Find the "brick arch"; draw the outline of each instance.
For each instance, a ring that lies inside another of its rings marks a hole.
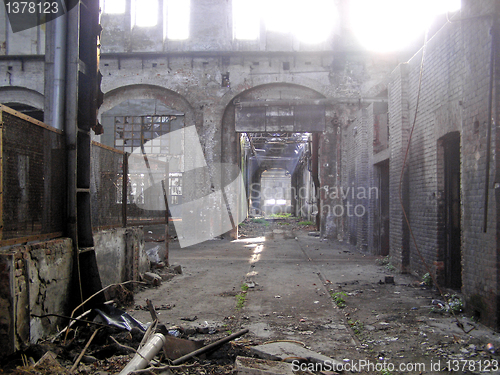
[[[175,92],[162,87],[153,85],[142,84],[140,85],[133,85],[123,86],[112,90],[104,94],[104,101],[99,110],[99,116],[103,113],[113,108],[123,102],[130,99],[154,99],[158,100],[166,106],[173,109],[184,113],[186,125],[200,124],[200,120],[196,118],[194,110],[192,106],[187,100],[187,99]]]
[[[42,111],[44,110],[44,95],[34,90],[29,89],[22,87],[10,86],[0,88],[0,103],[16,103],[26,105],[33,107]]]

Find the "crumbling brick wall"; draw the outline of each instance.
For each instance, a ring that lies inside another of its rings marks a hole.
[[[16,246],[0,252],[0,344],[3,349],[0,353],[0,357],[10,354],[30,343],[36,343],[38,339],[51,333],[54,328],[65,323],[57,319],[37,318],[32,315],[56,314],[68,315],[69,292],[72,285],[73,253],[72,243],[70,239],[59,239],[27,245]]]

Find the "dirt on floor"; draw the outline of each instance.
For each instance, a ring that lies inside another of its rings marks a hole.
[[[139,373],[190,374],[235,374],[234,362],[237,356],[254,357],[253,346],[272,341],[292,341],[338,361],[344,366],[344,373],[381,374],[500,374],[499,360],[500,336],[469,316],[462,305],[460,293],[449,290],[443,297],[426,279],[396,273],[389,257],[377,257],[359,253],[349,245],[325,241],[319,238],[314,224],[293,217],[249,218],[240,225],[240,244],[223,240],[206,242],[196,250],[176,249],[172,242],[172,256],[187,263],[181,274],[168,267],[152,270],[163,278],[162,286],[140,286],[135,289],[135,301],[130,305],[130,297],[115,301],[118,307],[143,323],[152,319],[144,300],[149,297],[163,327],[157,329],[166,334],[209,344],[247,327],[248,333],[207,353],[189,360],[180,366],[171,366],[160,352],[155,367]],[[66,338],[42,342],[12,356],[2,364],[0,373],[27,374],[67,374],[81,354],[80,364],[74,368],[73,374],[117,374],[130,361],[145,334],[137,329],[130,331],[88,323],[75,325]],[[54,353],[56,359],[37,363],[48,350]],[[252,241],[267,238],[262,253]],[[82,356],[82,351],[97,328],[100,329]],[[306,367],[305,373],[321,373],[316,368]],[[256,255],[262,255],[260,262],[254,259]],[[207,302],[198,304],[204,298]]]

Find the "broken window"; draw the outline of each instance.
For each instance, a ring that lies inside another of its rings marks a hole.
[[[188,39],[189,35],[190,13],[190,0],[164,0],[164,28],[166,32],[166,38],[173,40],[183,40]]]
[[[180,202],[180,198],[182,195],[182,173],[180,172],[176,172],[172,173],[169,173],[169,189],[170,203],[173,204],[178,204],[182,202]]]
[[[139,148],[143,149],[145,154],[161,154],[165,155],[169,153],[170,146],[168,141],[168,137],[160,137],[170,132],[170,124],[171,120],[175,119],[175,116],[153,116],[115,116],[115,148],[131,154],[135,149]]]

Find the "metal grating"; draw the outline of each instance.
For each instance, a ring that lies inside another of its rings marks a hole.
[[[1,147],[2,158],[1,171],[1,187],[2,191],[1,214],[2,225],[0,232],[0,239],[5,245],[5,240],[16,239],[23,241],[33,240],[43,235],[60,233],[64,232],[65,186],[65,153],[63,135],[59,132],[40,122],[2,106],[1,111],[2,120]]]
[[[155,181],[161,181],[165,174],[165,163],[152,158],[147,160],[150,167],[149,171],[145,166],[138,172],[134,170],[134,165],[144,165],[144,159],[142,155],[130,154],[93,142],[91,150],[91,197],[92,225],[95,230],[131,225],[138,225],[154,223],[165,223],[165,209],[153,210],[144,209],[144,196],[149,197],[145,192],[149,185],[150,171]],[[145,204],[149,207],[160,207],[163,201],[163,196],[158,196],[159,204]],[[126,177],[126,188],[124,191],[123,180],[124,173]],[[127,169],[132,164],[132,171]],[[128,198],[123,199],[124,192]]]
[[[122,214],[122,191],[123,163],[124,153],[92,142],[91,151],[91,208],[92,226],[95,228],[106,228],[122,226],[124,224]]]

